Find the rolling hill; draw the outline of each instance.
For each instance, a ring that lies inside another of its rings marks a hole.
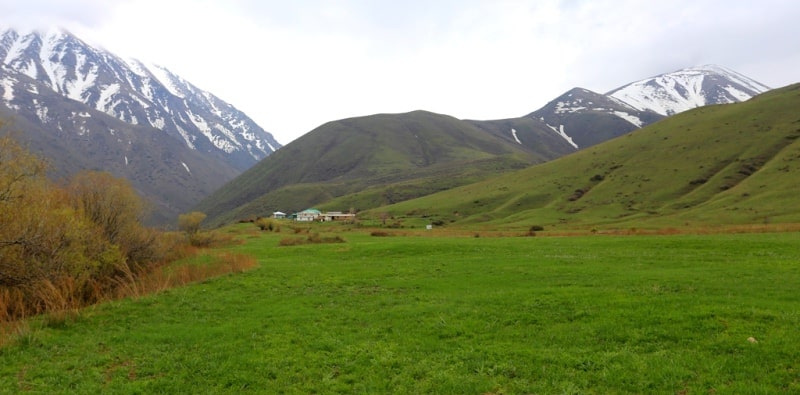
[[[707,106],[681,113],[626,135],[546,163],[472,184],[362,213],[364,217],[376,217],[386,211],[400,220],[423,219],[476,227],[502,227],[526,229],[534,225],[552,228],[623,227],[740,224],[772,222],[800,222],[798,191],[800,187],[800,114],[800,83],[768,92],[743,103]]]
[[[745,77],[718,66],[703,66],[673,72],[629,84],[613,92],[626,92],[626,98],[638,98],[637,107],[613,96],[600,94],[581,88],[575,88],[556,98],[540,109],[523,117],[497,120],[458,120],[451,117],[419,111],[405,114],[384,114],[330,122],[309,133],[213,194],[195,209],[209,213],[209,223],[216,225],[238,219],[267,215],[273,211],[294,211],[313,206],[330,210],[362,210],[391,204],[445,190],[565,155],[626,134],[666,117],[655,110],[666,103],[689,102],[700,104],[727,103],[748,98],[768,88]],[[653,78],[668,89],[654,89]],[[727,96],[720,92],[733,92],[737,95]],[[642,102],[650,103],[651,107],[642,106]]]
[[[208,214],[210,224],[268,214],[276,210],[288,212],[295,211],[351,194],[348,199],[337,200],[338,210],[362,209],[401,201],[476,181],[488,176],[546,161],[573,151],[573,147],[557,134],[535,128],[530,120],[518,119],[481,124],[423,111],[401,114],[384,114],[333,121],[321,126],[289,144],[221,188],[195,208]],[[514,138],[531,142],[530,146],[517,142]],[[507,137],[497,138],[502,133]]]

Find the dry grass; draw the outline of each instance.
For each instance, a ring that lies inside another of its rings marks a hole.
[[[199,264],[165,265],[145,274],[137,276],[128,271],[125,276],[119,280],[119,284],[115,298],[138,297],[161,292],[168,289],[178,287],[231,273],[240,273],[258,266],[256,260],[248,255],[225,252],[212,254],[212,262],[205,264]]]
[[[120,265],[115,276],[106,280],[107,285],[95,280],[83,280],[70,277],[65,277],[57,281],[44,280],[24,289],[16,288],[0,288],[0,347],[12,340],[20,338],[31,331],[26,319],[43,314],[43,323],[50,327],[61,325],[79,316],[81,308],[91,304],[109,300],[132,297],[136,298],[189,284],[232,273],[240,273],[258,266],[254,258],[247,255],[228,252],[211,252],[211,262],[201,264],[187,263],[177,265],[161,264],[138,270],[125,265]],[[181,249],[180,254],[192,253],[194,257],[199,255],[201,250],[192,247]]]

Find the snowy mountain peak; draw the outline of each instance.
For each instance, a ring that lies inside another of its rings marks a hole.
[[[41,84],[45,89],[103,112],[129,124],[150,126],[161,130],[192,149],[218,156],[242,171],[281,147],[276,140],[242,112],[210,93],[202,90],[161,66],[149,65],[134,59],[123,59],[109,52],[92,47],[63,29],[23,32],[10,29],[0,30],[0,78],[4,82],[0,87],[8,107],[35,106],[36,98],[31,103],[13,102],[23,100],[13,94],[18,76],[25,76]]]
[[[765,92],[770,88],[732,70],[716,65],[704,65],[679,70],[634,82],[607,93],[607,95],[623,102],[639,110],[650,110],[665,116],[671,115],[704,105],[733,103],[747,100],[756,95]]]

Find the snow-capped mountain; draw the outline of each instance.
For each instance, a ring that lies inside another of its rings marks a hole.
[[[547,128],[560,135],[576,148],[584,148],[630,132],[655,121],[663,117],[650,111],[642,111],[614,98],[581,88],[574,88],[550,102],[542,108],[527,115],[544,123]]]
[[[767,86],[729,69],[715,65],[705,65],[680,70],[637,81],[611,91],[606,95],[617,99],[639,110],[650,110],[665,116],[673,115],[694,108],[714,104],[724,104],[745,101],[756,95],[771,90]]]
[[[705,105],[734,103],[747,100],[770,89],[764,85],[734,71],[715,65],[707,65],[684,69],[631,83],[602,95],[583,88],[575,88],[554,99],[545,106],[526,116],[541,121],[545,126],[564,138],[576,148],[584,148],[630,132],[668,116]]]
[[[58,122],[67,122],[62,118],[48,116],[49,109],[41,106],[37,96],[43,92],[31,92],[29,88],[26,94],[19,94],[25,89],[20,86],[20,74],[40,83],[44,88],[132,125],[146,125],[163,131],[189,148],[221,159],[241,172],[281,147],[276,140],[242,112],[210,93],[200,89],[161,66],[147,65],[133,59],[123,59],[109,52],[92,47],[66,31],[60,30],[21,33],[15,30],[0,30],[0,101],[14,111],[28,106],[37,107],[41,122],[56,127]]]

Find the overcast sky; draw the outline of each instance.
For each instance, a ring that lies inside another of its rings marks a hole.
[[[422,109],[466,119],[496,119],[522,116],[539,108],[563,92],[577,86],[603,93],[632,81],[687,67],[711,63],[725,66],[774,88],[800,81],[800,0],[526,0],[341,0],[0,0],[0,21],[4,26],[27,29],[56,26],[66,28],[88,43],[121,55],[159,64],[242,110],[285,145],[327,121],[377,113],[396,113]]]

